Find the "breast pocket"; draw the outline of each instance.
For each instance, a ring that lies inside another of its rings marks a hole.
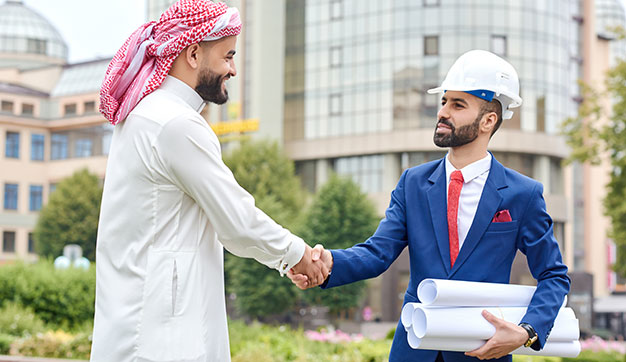
[[[517,220],[513,220],[515,221],[507,222],[492,222],[488,227],[486,231],[487,233],[494,232],[509,232],[517,230],[518,223]]]
[[[501,257],[504,255],[508,255],[515,252],[516,238],[518,230],[518,222],[516,221],[509,222],[491,223],[484,234],[480,243],[483,250],[487,250],[489,255],[498,255]]]

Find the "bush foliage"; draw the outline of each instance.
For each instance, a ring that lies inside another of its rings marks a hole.
[[[85,323],[93,319],[95,298],[95,266],[86,271],[79,269],[56,270],[50,261],[44,261],[33,265],[20,263],[0,267],[0,307],[11,308],[11,302],[19,304],[33,311],[42,321],[50,326],[72,330],[80,327]]]

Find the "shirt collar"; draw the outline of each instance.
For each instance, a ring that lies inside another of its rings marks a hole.
[[[172,76],[168,75],[164,80],[159,88],[159,89],[167,91],[173,93],[187,103],[191,107],[199,113],[200,113],[206,104],[202,98],[198,94],[195,90],[182,81]]]
[[[490,170],[491,162],[492,158],[491,154],[487,151],[487,155],[483,158],[472,163],[466,166],[460,170],[463,176],[464,183],[467,183],[473,180],[479,176]],[[446,179],[449,183],[451,173],[456,170],[449,160],[449,154],[447,154],[445,158],[446,174]]]

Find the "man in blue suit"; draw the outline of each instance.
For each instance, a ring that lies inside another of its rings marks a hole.
[[[509,283],[511,268],[517,249],[526,255],[530,271],[537,281],[537,288],[525,315],[519,325],[504,321],[484,311],[482,315],[496,327],[496,334],[481,348],[466,353],[416,350],[409,347],[405,330],[399,321],[390,353],[390,361],[466,361],[495,358],[501,361],[512,361],[509,353],[523,345],[538,350],[544,345],[570,285],[566,267],[553,234],[553,223],[547,212],[540,183],[502,166],[487,150],[489,141],[504,119],[512,118],[511,108],[521,105],[518,76],[514,68],[503,59],[487,51],[473,50],[460,56],[449,71],[442,85],[428,93],[443,93],[434,139],[436,146],[450,148],[445,158],[408,169],[404,172],[391,196],[390,204],[375,234],[365,242],[344,250],[325,250],[319,245],[314,252],[328,265],[331,273],[321,288],[330,288],[377,276],[384,272],[408,245],[410,258],[410,280],[403,303],[419,301],[416,295],[417,286],[424,278],[431,278],[504,283]],[[290,274],[290,278],[301,288],[313,287],[303,275]]]

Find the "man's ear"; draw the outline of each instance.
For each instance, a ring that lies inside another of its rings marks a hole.
[[[489,112],[485,114],[484,113],[481,123],[481,131],[485,132],[486,133],[492,134],[495,127],[497,123],[498,117],[496,113],[497,112]]]
[[[200,45],[196,43],[191,45],[186,48],[185,53],[185,58],[189,66],[193,69],[198,69],[198,68],[200,64],[200,59],[202,50]]]

